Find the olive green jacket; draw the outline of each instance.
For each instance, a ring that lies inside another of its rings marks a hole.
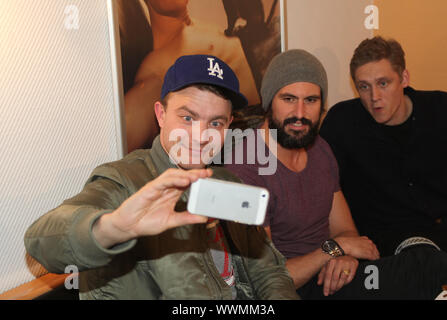
[[[183,226],[166,231],[158,235],[138,238],[108,249],[102,248],[92,234],[92,226],[101,215],[111,212],[130,196],[147,183],[169,168],[174,167],[157,137],[151,150],[137,150],[119,161],[102,165],[95,169],[80,193],[40,218],[30,226],[25,235],[25,245],[28,253],[43,265],[49,272],[64,273],[67,266],[76,266],[80,272],[79,289],[81,299],[232,299],[231,289],[220,276],[214,264],[207,241],[205,224]],[[262,228],[221,221],[231,239],[229,243],[236,279],[237,299],[298,299],[293,283],[284,264],[286,260],[274,247]],[[214,178],[237,181],[237,178],[223,168],[214,168]],[[177,203],[177,210],[185,210],[188,194],[186,191]]]

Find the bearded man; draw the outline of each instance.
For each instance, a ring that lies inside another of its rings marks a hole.
[[[258,158],[253,165],[249,163],[250,154],[244,154],[244,162],[240,164],[226,164],[226,168],[234,172],[246,183],[267,188],[271,194],[264,227],[276,247],[287,259],[286,266],[301,297],[308,299],[318,299],[328,297],[340,299],[434,299],[439,293],[443,284],[447,281],[447,274],[443,271],[447,266],[447,254],[430,245],[413,246],[405,249],[397,255],[381,259],[376,245],[368,238],[359,234],[351,216],[350,210],[340,188],[337,162],[328,144],[317,134],[328,90],[327,76],[324,67],[316,57],[303,50],[290,50],[276,56],[271,62],[264,77],[261,90],[262,105],[266,113],[264,122],[256,132],[256,140],[265,137],[265,145],[271,156],[277,159],[277,170],[271,175],[258,174],[263,165]],[[248,138],[235,149],[250,150]],[[256,156],[263,154],[256,151]]]

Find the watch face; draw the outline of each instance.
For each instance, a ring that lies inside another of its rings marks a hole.
[[[324,252],[328,253],[334,250],[336,247],[335,243],[332,241],[328,240],[324,242],[322,247],[323,251],[326,251]]]
[[[335,241],[334,241],[330,239],[328,240],[326,240],[322,245],[322,251],[334,257],[340,256],[344,254],[343,253]]]

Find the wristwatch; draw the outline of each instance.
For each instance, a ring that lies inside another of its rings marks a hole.
[[[343,250],[339,244],[334,240],[333,239],[329,239],[325,241],[324,241],[321,246],[323,252],[330,255],[330,256],[335,257],[344,256],[345,254]]]

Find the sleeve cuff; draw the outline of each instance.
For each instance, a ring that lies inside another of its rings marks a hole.
[[[104,265],[111,261],[113,257],[129,250],[135,246],[137,240],[135,239],[119,244],[107,249],[101,246],[95,238],[92,231],[94,223],[103,215],[111,212],[108,210],[103,210],[101,211],[91,212],[85,215],[78,215],[76,221],[74,221],[72,229],[70,232],[70,243],[76,258],[80,261],[81,265],[86,265],[91,267],[95,267]]]

